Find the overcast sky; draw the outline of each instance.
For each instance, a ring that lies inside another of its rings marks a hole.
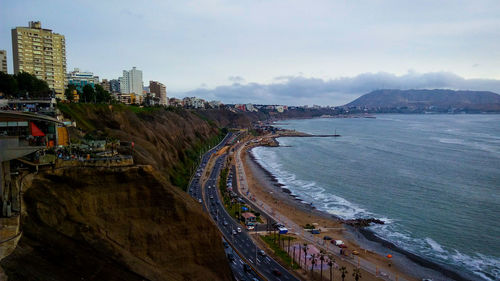
[[[500,94],[500,5],[498,0],[485,1],[435,0],[384,1],[380,0],[309,1],[221,0],[195,1],[90,1],[44,1],[0,0],[0,49],[7,49],[9,69],[12,73],[12,53],[10,29],[17,26],[27,26],[29,20],[40,20],[44,27],[66,36],[67,69],[79,68],[93,72],[102,78],[114,79],[120,76],[123,70],[136,66],[143,71],[144,81],[157,80],[167,85],[169,96],[195,95],[228,103],[238,102],[341,105],[373,89],[388,88],[444,88],[490,90]]]

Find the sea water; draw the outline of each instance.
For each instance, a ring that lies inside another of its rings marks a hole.
[[[287,120],[276,126],[313,134],[332,134],[336,131],[342,137],[278,138],[281,147],[260,147],[253,149],[253,153],[262,166],[273,174],[295,194],[320,209],[344,218],[377,217],[388,223],[370,227],[377,235],[411,252],[433,261],[451,266],[457,270],[473,273],[480,280],[500,280],[500,115],[377,115],[376,119],[360,118],[325,118],[302,120]]]

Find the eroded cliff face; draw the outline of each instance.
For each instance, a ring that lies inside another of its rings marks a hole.
[[[221,244],[220,235],[196,202],[179,189],[172,186],[149,165],[124,168],[105,169],[99,168],[69,168],[41,173],[25,184],[23,224],[24,236],[15,252],[3,261],[2,265],[11,280],[222,280],[231,280],[230,271]]]
[[[139,166],[124,168],[72,168],[42,171],[34,177],[28,177],[23,187],[23,197],[24,201],[22,221],[23,237],[13,254],[0,262],[11,280],[231,280],[231,273],[223,249],[220,236],[216,228],[202,211],[201,206],[179,187],[187,183],[200,148],[217,139],[221,134],[215,122],[210,122],[196,114],[185,110],[159,110],[136,112],[125,106],[91,105],[76,104],[61,108],[66,115],[76,121],[79,128],[71,132],[73,138],[81,137],[86,134],[135,142],[134,160]]]

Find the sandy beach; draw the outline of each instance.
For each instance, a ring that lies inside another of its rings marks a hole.
[[[381,273],[391,275],[394,279],[397,275],[398,280],[419,280],[406,272],[391,259],[391,266],[389,266],[389,258],[361,248],[353,237],[353,233],[348,230],[341,221],[334,216],[330,214],[313,209],[310,205],[305,204],[282,189],[282,187],[270,173],[259,165],[253,158],[249,150],[259,144],[254,144],[242,150],[241,157],[245,171],[248,187],[248,191],[259,200],[270,206],[300,226],[304,226],[307,224],[314,224],[317,228],[321,229],[321,234],[317,235],[317,240],[323,242],[323,236],[329,236],[334,239],[343,240],[346,245],[349,253],[356,250],[361,258],[373,264]],[[352,255],[348,257],[341,258],[337,255],[336,262],[339,266],[345,266],[349,272],[348,276],[351,277],[357,257]],[[362,280],[381,280],[381,277],[377,277],[373,274],[362,269]],[[328,245],[330,249],[335,250],[334,245]],[[299,239],[299,243],[310,242]],[[347,262],[348,259],[351,259],[351,263]],[[339,274],[337,269],[336,276]]]

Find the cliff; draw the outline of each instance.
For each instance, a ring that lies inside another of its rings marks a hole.
[[[10,280],[141,280],[145,278],[151,280],[230,280],[230,274],[218,232],[198,205],[181,190],[172,186],[150,166],[137,166],[126,168],[105,169],[99,168],[71,168],[48,171],[37,175],[25,183],[23,214],[23,237],[16,252],[1,262]]]
[[[70,136],[76,142],[82,138],[106,138],[135,143],[133,155],[137,166],[116,168],[75,167],[40,171],[38,175],[25,177],[23,188],[22,228],[23,235],[14,253],[0,262],[10,280],[231,280],[231,273],[222,246],[218,231],[203,212],[199,204],[180,189],[187,184],[192,167],[199,155],[200,150],[210,142],[215,143],[223,135],[215,122],[194,112],[183,110],[145,109],[116,105],[89,105],[73,104],[60,106],[64,114],[77,122],[79,128],[71,131]]]

